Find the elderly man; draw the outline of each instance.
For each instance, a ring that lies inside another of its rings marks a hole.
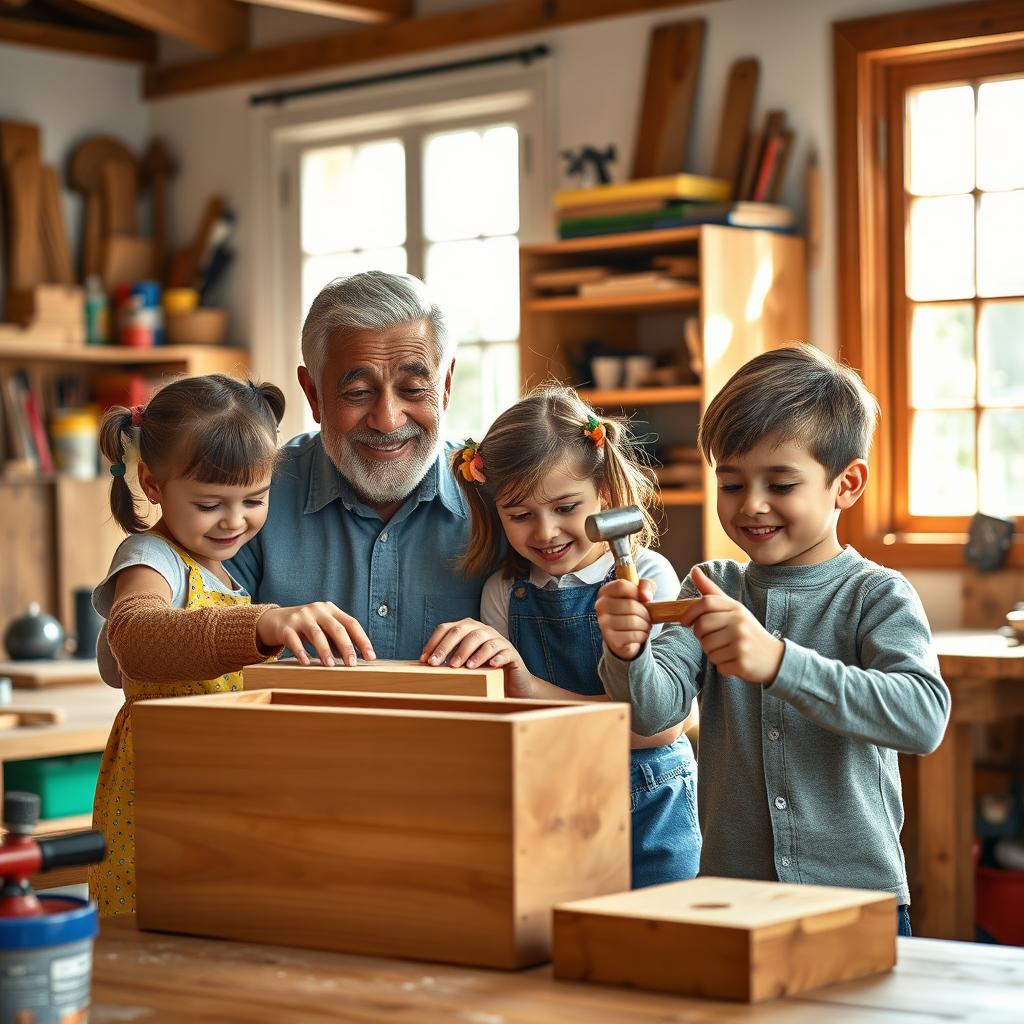
[[[468,540],[467,507],[447,465],[452,451],[439,440],[456,361],[447,345],[443,317],[416,278],[373,271],[333,281],[316,296],[303,326],[298,377],[320,431],[296,437],[285,446],[271,487],[269,515],[264,529],[227,565],[256,601],[287,606],[328,599],[352,617],[347,630],[355,648],[366,657],[416,659],[437,623],[478,616],[482,578],[464,578],[454,567]]]

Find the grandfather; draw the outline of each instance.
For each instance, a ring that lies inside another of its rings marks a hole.
[[[464,578],[454,567],[468,540],[467,509],[447,464],[452,450],[440,440],[456,360],[447,346],[443,313],[427,299],[422,283],[409,276],[373,271],[331,281],[314,300],[303,326],[298,377],[320,431],[298,436],[285,445],[271,486],[269,515],[263,530],[228,563],[231,572],[257,600],[287,606],[328,599],[361,624],[377,658],[416,659],[437,623],[478,616],[482,578]],[[358,626],[348,630],[357,648],[363,647]]]

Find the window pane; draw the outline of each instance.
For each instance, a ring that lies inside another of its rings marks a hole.
[[[482,131],[473,130],[449,132],[433,135],[426,140],[424,150],[424,231],[429,240],[440,241],[475,238],[479,236],[512,233],[518,230],[518,132],[513,126],[496,126]]]
[[[425,280],[445,314],[452,340],[456,342],[480,340],[481,335],[479,298],[487,286],[482,273],[482,241],[439,242],[430,246],[427,251]]]
[[[459,347],[446,428],[446,436],[459,441],[469,436],[480,440],[498,414],[516,401],[519,394],[518,346],[511,344],[465,345]]]
[[[915,306],[912,315],[911,341],[912,351],[911,380],[912,405],[916,408],[932,408],[974,406],[975,376],[973,333],[973,307],[968,304],[944,304],[931,306]]]
[[[982,404],[1016,404],[1024,406],[1024,302],[1008,302],[986,303],[981,308],[978,331],[979,349],[979,399]]]
[[[951,87],[921,89],[907,94],[907,179],[909,192],[916,195],[946,195],[969,192],[974,188],[974,94],[971,86],[960,85]]]
[[[1024,294],[1024,190],[1004,193],[983,195],[980,200],[978,218],[978,294],[986,296]]]
[[[934,299],[967,298],[974,295],[974,199],[971,195],[913,200],[910,205],[907,246],[907,263],[908,297],[918,301]]]
[[[981,84],[978,93],[977,135],[978,143],[978,187],[983,190],[998,191],[1024,187],[1024,78]]]
[[[399,140],[391,139],[354,146],[349,145],[318,148],[303,154],[301,164],[301,245],[304,252],[316,255],[350,249],[399,246],[405,242],[406,234],[404,148]]]
[[[480,251],[481,268],[481,290],[476,298],[480,312],[480,338],[489,341],[515,340],[519,332],[519,246],[515,236],[483,240]]]
[[[1024,515],[1024,410],[999,410],[984,413],[980,424],[981,468],[980,480],[981,510],[994,515]]]
[[[974,412],[919,412],[914,414],[911,435],[909,511],[914,515],[933,516],[971,515],[977,510],[975,465]]]
[[[346,276],[368,270],[381,270],[397,273],[405,273],[407,269],[407,256],[405,248],[394,248],[330,254],[306,258],[303,265],[302,280],[302,316],[304,317],[316,296],[325,285],[337,277]]]

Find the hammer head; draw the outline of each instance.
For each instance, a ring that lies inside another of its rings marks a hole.
[[[635,506],[627,506],[607,510],[588,516],[585,521],[585,531],[588,538],[595,542],[621,539],[639,531],[643,528],[643,518],[640,509]]]

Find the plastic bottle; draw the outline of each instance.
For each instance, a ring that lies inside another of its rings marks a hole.
[[[85,304],[86,344],[107,344],[111,342],[110,326],[109,303],[107,295],[98,276],[90,275],[86,280]]]

